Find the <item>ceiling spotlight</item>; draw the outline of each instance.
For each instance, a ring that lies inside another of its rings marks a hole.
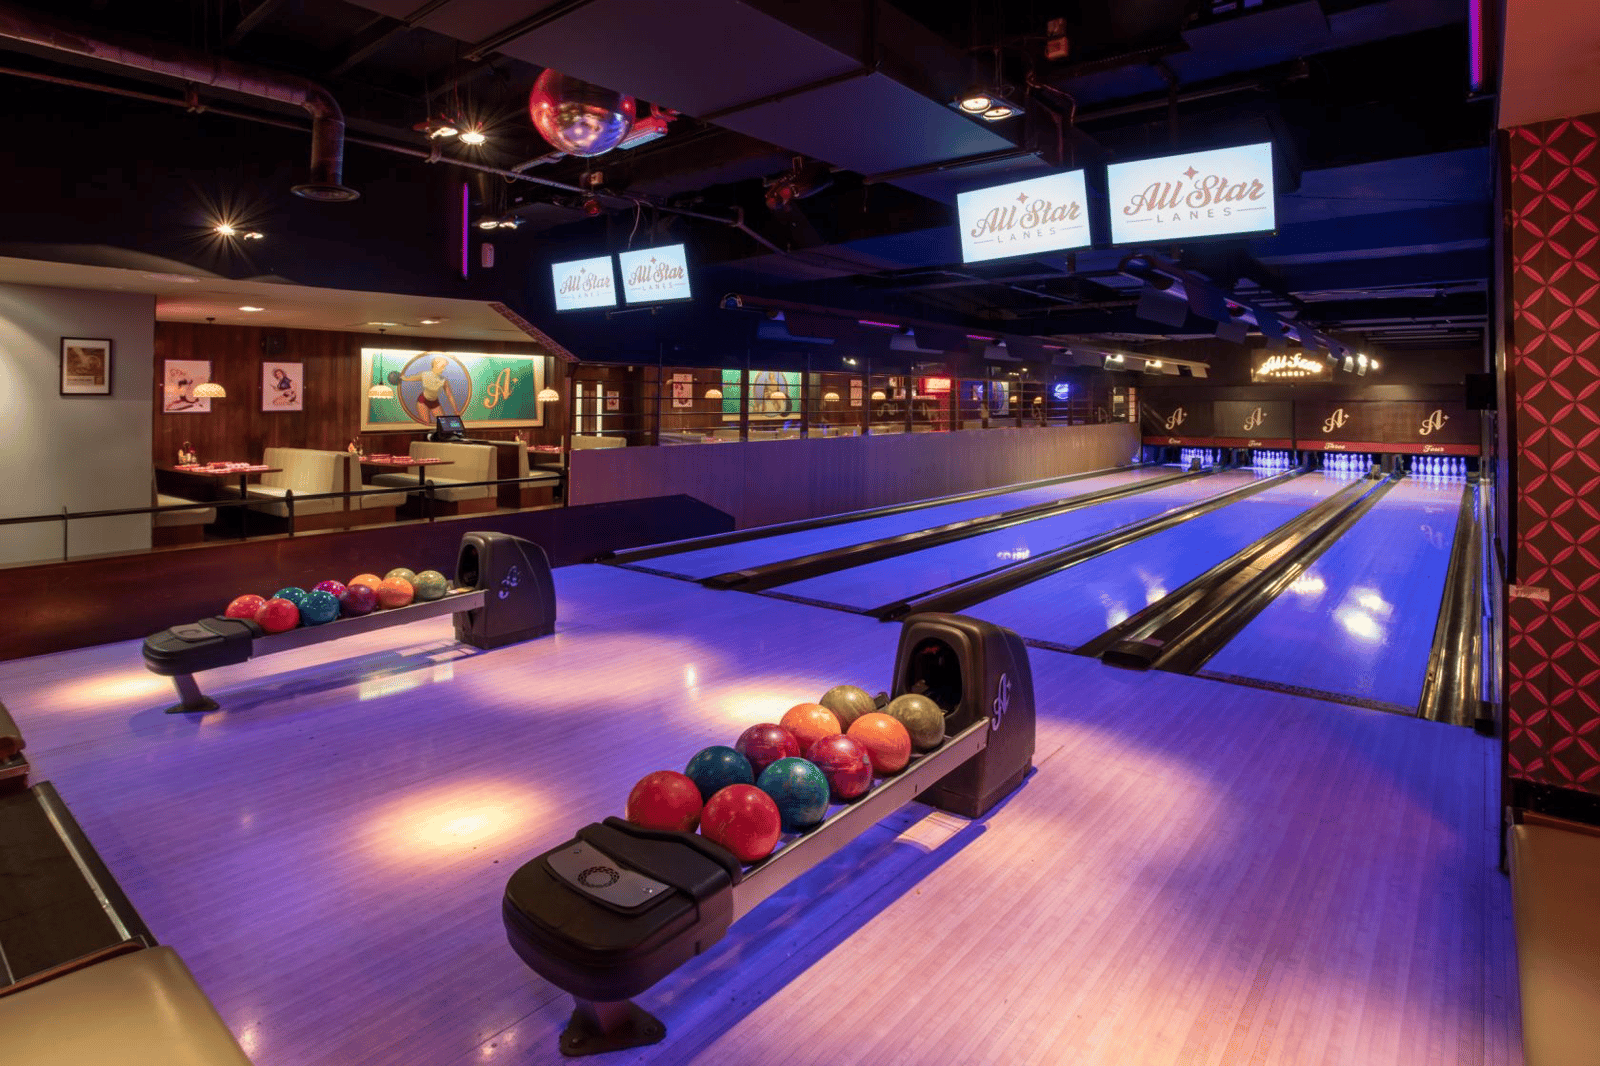
[[[390,327],[394,327],[398,325],[398,323],[390,321],[370,321],[366,323],[368,326],[385,328]]]
[[[446,320],[439,318],[424,318],[419,320],[421,325],[428,325],[428,326],[440,324]]]
[[[1146,369],[1160,369],[1163,365],[1160,360],[1151,360],[1146,363]]]
[[[1378,360],[1374,359],[1369,361],[1369,367],[1374,370],[1379,369],[1380,365]]]
[[[264,239],[264,234],[257,231],[248,231],[242,234],[243,239],[250,240],[259,240]]]
[[[459,132],[458,128],[452,123],[440,118],[430,118],[416,125],[414,129],[425,134],[430,139],[445,139],[456,136]]]
[[[1357,364],[1363,368],[1368,365],[1368,358],[1365,353],[1358,353],[1357,358]]]
[[[997,121],[1012,117],[1017,113],[1010,105],[998,104],[983,112],[981,117],[987,121]]]
[[[485,143],[487,139],[486,135],[480,128],[470,128],[459,132],[459,141],[464,144],[471,146],[479,146]]]
[[[225,237],[230,237],[235,236],[238,232],[234,226],[227,222],[220,222],[214,227],[214,231],[218,234]]]
[[[263,307],[251,305],[242,305],[237,309],[243,312],[260,312],[266,310]]]
[[[974,87],[963,93],[956,101],[961,110],[970,114],[981,114],[989,110],[993,105],[993,99],[987,91],[981,88]]]
[[[498,220],[498,228],[515,230],[521,226],[523,222],[521,218],[511,215],[507,215]]]

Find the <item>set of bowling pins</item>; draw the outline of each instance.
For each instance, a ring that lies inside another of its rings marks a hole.
[[[1198,460],[1202,466],[1211,466],[1219,462],[1220,454],[1217,449],[1207,449],[1185,448],[1181,450],[1181,464],[1186,470],[1194,460]]]
[[[1464,480],[1468,474],[1467,459],[1460,457],[1436,456],[1425,455],[1410,457],[1409,468],[1411,476],[1432,480]]]
[[[1323,467],[1325,474],[1337,477],[1353,478],[1366,476],[1369,472],[1372,464],[1372,455],[1364,453],[1355,454],[1345,453],[1325,453]]]
[[[1256,469],[1279,470],[1286,470],[1291,469],[1298,465],[1294,452],[1284,451],[1256,450],[1252,454],[1252,464]]]

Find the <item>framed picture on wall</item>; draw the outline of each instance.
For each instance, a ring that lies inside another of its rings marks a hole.
[[[112,362],[113,342],[109,339],[64,338],[60,342],[60,395],[110,395],[112,391]]]
[[[298,412],[303,410],[304,381],[302,363],[266,362],[262,368],[262,411],[267,412]]]
[[[671,389],[672,405],[674,409],[693,407],[693,374],[678,373],[673,375],[671,379]]]
[[[194,396],[195,388],[210,381],[211,365],[209,360],[164,360],[162,385],[162,409],[164,413],[210,413],[211,398]]]
[[[620,391],[607,391],[605,394],[605,410],[608,412],[616,412],[620,410]]]

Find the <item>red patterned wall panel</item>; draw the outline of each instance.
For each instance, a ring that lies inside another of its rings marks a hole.
[[[1511,773],[1528,780],[1600,794],[1600,136],[1600,115],[1523,126],[1509,131],[1510,287],[1513,309],[1510,333],[1514,391],[1517,533],[1515,573],[1518,584],[1548,589],[1550,600],[1512,599],[1507,620],[1508,736]]]

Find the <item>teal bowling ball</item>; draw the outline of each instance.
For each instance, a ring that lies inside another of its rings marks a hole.
[[[301,621],[307,625],[321,625],[336,619],[340,613],[341,606],[339,598],[329,591],[319,589],[310,591],[305,594],[303,602],[299,605]]]
[[[775,761],[762,772],[756,783],[758,788],[772,798],[779,811],[783,832],[802,832],[820,823],[826,815],[829,804],[829,783],[821,769],[804,758],[787,757]]]
[[[447,580],[442,573],[435,570],[425,570],[416,574],[413,583],[416,599],[420,601],[431,601],[443,598],[447,594],[449,586]]]
[[[703,800],[707,801],[717,792],[726,786],[735,784],[754,785],[755,777],[750,761],[735,749],[724,745],[715,745],[703,749],[692,756],[683,773],[692,780],[701,792]]]
[[[281,589],[274,593],[272,598],[284,599],[294,603],[297,609],[301,609],[308,594],[304,589],[298,587],[290,586]]]

